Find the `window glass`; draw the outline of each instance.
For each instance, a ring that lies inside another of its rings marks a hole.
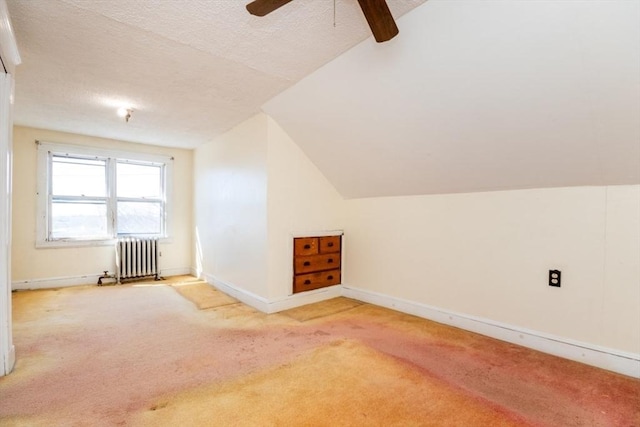
[[[51,207],[51,238],[103,238],[108,237],[107,220],[107,209],[105,203],[95,202],[87,203],[83,202],[53,201]]]
[[[53,156],[51,164],[52,178],[52,194],[59,196],[75,196],[102,197],[106,196],[106,160],[95,160],[57,156]]]
[[[118,234],[160,234],[162,231],[162,207],[160,202],[145,202],[129,201],[125,202],[119,201],[117,211],[117,220]]]
[[[146,198],[157,199],[161,197],[162,183],[161,175],[162,169],[160,165],[151,165],[135,164],[118,162],[117,167],[117,193],[118,197],[138,198]]]

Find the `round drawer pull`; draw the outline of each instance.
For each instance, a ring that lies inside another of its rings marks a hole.
[[[311,284],[311,280],[308,279],[304,281],[305,286],[306,285],[310,285]]]
[[[328,263],[333,263],[334,262],[332,258],[329,258],[327,262]]]
[[[305,266],[310,266],[311,264],[311,262],[310,261],[306,261],[302,264]]]
[[[329,275],[327,278],[327,280],[333,280],[333,275]]]
[[[326,245],[329,247],[333,247],[334,245],[334,243],[332,242],[330,242]]]
[[[304,247],[304,249],[310,249],[311,247],[311,245],[307,244],[305,244]]]

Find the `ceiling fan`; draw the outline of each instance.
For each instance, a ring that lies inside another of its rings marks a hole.
[[[399,31],[388,7],[385,0],[358,0],[363,13],[370,27],[376,41],[380,43],[389,40],[397,35]],[[264,16],[272,12],[293,0],[255,0],[245,6],[251,15],[259,16]]]

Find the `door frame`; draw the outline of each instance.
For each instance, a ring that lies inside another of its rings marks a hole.
[[[12,193],[12,141],[13,119],[12,114],[14,94],[14,75],[16,66],[21,62],[12,25],[9,16],[6,0],[0,0],[0,165],[0,377],[9,374],[15,365],[15,348],[12,335],[11,284],[11,215]]]

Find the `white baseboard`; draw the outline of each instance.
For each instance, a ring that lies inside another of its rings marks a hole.
[[[338,297],[342,295],[342,285],[335,285],[332,286],[290,295],[276,300],[272,300],[268,302],[269,306],[269,313],[274,313],[293,308],[330,299]]]
[[[231,296],[248,305],[255,308],[261,312],[268,313],[269,304],[268,300],[264,298],[230,283],[224,281],[210,274],[202,273],[201,278],[224,293]]]
[[[338,285],[297,294],[291,295],[274,300],[269,300],[241,288],[235,285],[221,280],[212,275],[204,273],[202,276],[207,282],[221,291],[262,312],[270,314],[304,305],[342,296],[342,286]]]
[[[195,276],[194,272],[195,270],[190,267],[184,267],[180,268],[161,268],[160,271],[159,275],[162,277],[178,276],[183,275],[193,275]]]
[[[12,290],[26,290],[45,289],[66,287],[88,285],[96,285],[101,275],[99,274],[92,275],[72,276],[51,278],[35,279],[12,281]]]
[[[13,371],[14,367],[15,367],[16,357],[15,346],[13,345],[12,344],[8,354],[7,361],[7,374]]]
[[[462,314],[431,306],[378,293],[351,287],[345,285],[342,292],[343,296],[355,299],[456,327],[543,352],[640,379],[640,354],[629,353],[599,346],[567,339],[498,322],[488,319]]]
[[[96,274],[92,275],[71,276],[50,278],[32,279],[12,281],[12,290],[25,290],[46,289],[88,285],[96,285],[102,274]],[[160,269],[160,275],[164,277],[192,274],[192,269],[189,267],[185,267],[181,268],[176,268]],[[107,283],[113,283],[113,278],[111,282],[104,282]]]
[[[2,362],[2,366],[0,366],[0,377],[5,375],[9,375],[12,371],[15,365],[16,358],[15,353],[15,346],[12,344],[6,356],[6,360],[0,360]]]

